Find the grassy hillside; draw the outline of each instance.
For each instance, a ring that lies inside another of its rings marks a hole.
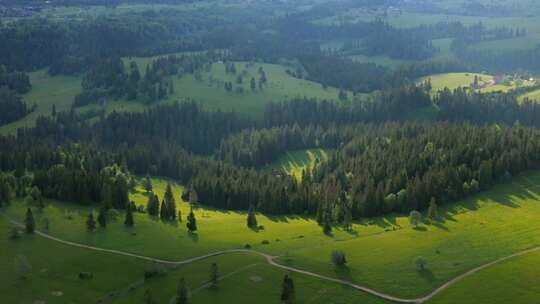
[[[94,303],[98,299],[118,290],[121,290],[142,279],[142,274],[146,266],[145,262],[131,258],[109,255],[67,246],[36,236],[30,236],[24,235],[20,240],[8,240],[8,235],[12,228],[4,217],[0,217],[0,259],[4,262],[0,263],[0,293],[2,297],[2,303],[24,304],[29,303],[48,303],[52,304],[69,303]],[[18,255],[23,255],[27,260],[31,268],[27,279],[19,279],[15,259]],[[78,278],[79,272],[91,272],[94,276],[93,280],[85,281]]]
[[[535,303],[538,299],[540,292],[540,288],[538,284],[531,284],[531,282],[535,282],[540,275],[540,252],[535,252],[503,262],[490,268],[481,271],[467,278],[443,292],[432,300],[431,303],[436,304],[471,303]]]
[[[432,89],[435,92],[447,88],[451,90],[462,87],[469,87],[471,83],[473,83],[475,75],[482,79],[481,80],[485,81],[492,80],[493,76],[485,74],[473,73],[447,73],[443,74],[437,74],[424,77],[418,80],[418,82],[423,82],[429,79],[431,81]]]
[[[303,150],[288,152],[273,163],[269,165],[264,167],[263,169],[268,171],[272,170],[276,170],[284,172],[287,174],[294,176],[299,180],[301,180],[303,171],[312,171],[316,164],[322,162],[327,161],[329,156],[327,151],[320,149],[309,149],[307,150]]]
[[[540,225],[536,219],[540,216],[540,206],[537,202],[540,198],[540,173],[531,173],[515,178],[512,183],[501,185],[495,189],[440,209],[441,220],[431,225],[423,224],[417,229],[413,229],[405,216],[391,216],[367,220],[354,224],[352,234],[336,228],[330,237],[323,234],[320,226],[310,218],[298,217],[272,217],[258,216],[259,224],[264,226],[264,231],[254,232],[245,226],[246,214],[200,208],[196,210],[199,228],[197,237],[189,236],[183,223],[173,225],[149,218],[146,214],[135,214],[135,227],[131,229],[124,228],[122,215],[105,230],[90,234],[86,232],[84,221],[90,207],[54,202],[46,207],[43,214],[51,219],[51,233],[65,239],[162,258],[181,259],[196,256],[223,249],[239,248],[249,243],[254,249],[277,255],[285,255],[279,262],[311,271],[345,279],[381,290],[397,296],[412,297],[424,295],[453,277],[474,267],[521,250],[540,244]],[[347,256],[348,263],[346,268],[335,268],[330,261],[330,253],[336,249],[343,250]],[[23,203],[13,203],[6,211],[12,217],[22,219],[25,208]],[[428,260],[427,270],[419,271],[414,262],[419,255]],[[140,189],[130,197],[139,205],[145,202],[145,194]],[[164,182],[156,180],[154,184],[157,193],[162,197]],[[187,216],[188,208],[186,203],[177,202],[183,214]],[[181,188],[178,184],[174,189],[178,201]],[[266,239],[269,244],[261,244]]]
[[[64,111],[70,109],[75,97],[81,90],[81,77],[60,76],[50,77],[45,69],[29,73],[32,90],[22,97],[29,106],[37,105],[37,109],[33,112],[22,119],[12,123],[0,127],[0,134],[14,134],[18,128],[25,127],[31,127],[35,125],[35,119],[41,115],[51,115],[53,103],[58,111]]]

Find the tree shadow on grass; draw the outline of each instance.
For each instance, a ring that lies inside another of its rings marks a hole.
[[[418,227],[413,227],[413,230],[421,232],[426,232],[427,230],[427,228],[423,226],[416,226]]]
[[[187,232],[188,237],[194,242],[197,243],[199,240],[199,235],[196,233],[191,232]]]
[[[335,266],[334,270],[337,278],[348,282],[355,283],[355,281],[352,275],[351,270],[347,265],[342,265],[344,266]]]
[[[432,271],[427,268],[424,268],[417,271],[417,272],[420,276],[423,279],[428,282],[432,282],[436,280],[435,276]]]

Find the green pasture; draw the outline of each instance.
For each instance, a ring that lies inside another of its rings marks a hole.
[[[57,112],[69,110],[70,109],[75,97],[81,90],[81,78],[68,76],[49,76],[46,69],[29,73],[32,88],[30,92],[26,94],[21,98],[30,106],[35,105],[37,106],[36,110],[20,120],[14,122],[0,127],[0,134],[14,134],[18,128],[25,127],[33,127],[37,118],[42,115],[51,115],[53,105],[56,105]]]
[[[441,208],[439,221],[429,224],[424,223],[417,230],[412,227],[405,216],[398,215],[364,220],[354,224],[352,232],[346,232],[336,227],[332,236],[326,236],[312,218],[298,216],[268,217],[259,214],[258,219],[264,230],[257,232],[246,228],[246,213],[199,208],[195,210],[199,227],[197,236],[189,235],[185,227],[185,220],[189,206],[179,200],[181,186],[175,185],[174,193],[184,218],[184,222],[177,224],[164,223],[145,214],[135,214],[135,228],[124,228],[122,215],[105,229],[91,233],[87,232],[84,222],[87,214],[95,208],[51,201],[38,218],[46,217],[50,218],[50,233],[64,239],[161,258],[179,260],[225,249],[241,248],[248,243],[253,249],[280,256],[279,261],[288,265],[369,286],[396,296],[407,297],[418,297],[426,294],[455,276],[477,266],[524,249],[540,245],[540,223],[536,220],[540,214],[540,173],[530,173],[515,178],[512,183],[499,185],[492,190]],[[338,249],[346,253],[348,262],[347,267],[337,268],[330,262],[331,251]],[[21,202],[15,202],[4,210],[10,217],[22,219],[26,206]],[[146,202],[144,190],[139,189],[131,197],[138,205]],[[419,271],[414,262],[419,255],[428,260],[426,270]],[[154,180],[154,189],[161,199],[165,181]],[[269,241],[267,245],[261,243],[265,240]]]
[[[471,303],[537,303],[540,290],[540,286],[535,283],[540,275],[540,252],[536,252],[508,260],[484,270],[476,273],[444,291],[430,302],[436,304]]]
[[[298,180],[302,180],[302,173],[305,171],[312,171],[318,163],[327,161],[329,157],[328,152],[322,149],[309,149],[307,150],[303,150],[287,152],[287,153],[271,164],[264,167],[263,170],[270,171],[282,171],[289,175],[294,176]]]

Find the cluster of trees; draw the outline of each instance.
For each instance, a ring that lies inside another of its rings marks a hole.
[[[4,65],[0,65],[0,88],[5,86],[9,89],[14,91],[18,94],[23,94],[29,92],[31,88],[30,80],[28,74],[22,72],[8,71]]]
[[[0,112],[0,126],[20,119],[24,117],[32,111],[20,97],[13,91],[5,87],[0,87],[0,109],[3,109]]]
[[[438,93],[434,101],[439,107],[438,118],[440,120],[450,121],[458,123],[464,122],[468,122],[481,125],[485,124],[502,123],[508,125],[523,125],[531,127],[540,127],[540,106],[537,102],[529,100],[518,101],[516,96],[519,92],[508,94],[481,94],[462,89],[457,89],[453,91],[446,89]]]

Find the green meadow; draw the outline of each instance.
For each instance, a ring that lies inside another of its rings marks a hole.
[[[264,167],[263,169],[268,171],[275,170],[284,172],[289,175],[294,176],[297,180],[301,180],[303,172],[313,171],[313,170],[318,163],[327,161],[329,157],[328,152],[322,149],[310,149],[306,150],[303,150],[287,152],[287,153],[271,164]]]
[[[135,228],[124,228],[122,214],[105,229],[90,233],[86,231],[85,218],[94,207],[56,202],[50,202],[41,215],[37,214],[38,221],[46,216],[50,222],[50,233],[63,239],[165,259],[180,260],[222,250],[240,248],[248,244],[255,250],[279,256],[278,262],[299,268],[365,285],[392,295],[409,298],[422,296],[454,277],[472,268],[525,249],[540,245],[540,223],[536,220],[540,214],[540,173],[530,173],[515,178],[513,182],[500,185],[493,190],[479,194],[469,199],[441,207],[440,220],[430,224],[425,223],[415,230],[404,216],[398,215],[364,220],[353,224],[353,232],[347,232],[335,226],[332,237],[324,235],[321,228],[313,219],[299,216],[279,217],[258,216],[259,223],[265,229],[257,232],[246,228],[246,213],[208,209],[201,207],[194,210],[198,220],[199,231],[196,236],[188,234],[184,224],[189,206],[180,200],[181,185],[175,185],[174,190],[178,205],[184,217],[184,222],[175,224],[165,223],[144,214],[135,214]],[[346,267],[336,268],[330,261],[331,252],[337,249],[346,252],[348,263]],[[14,202],[3,211],[12,218],[22,219],[26,206],[21,202]],[[146,194],[139,187],[130,197],[137,204],[145,204]],[[166,181],[157,178],[154,182],[155,191],[161,199]],[[420,255],[428,261],[426,269],[420,272],[414,262]],[[268,265],[261,264],[261,272],[274,271],[266,269]]]
[[[530,282],[536,282],[540,274],[540,252],[536,252],[511,259],[474,274],[446,290],[432,300],[431,303],[436,304],[471,303],[535,303],[538,299],[540,292],[540,286]]]
[[[36,110],[22,119],[6,125],[0,126],[0,134],[14,134],[18,128],[25,127],[33,127],[37,118],[42,115],[51,115],[53,105],[55,105],[58,112],[62,111],[66,111],[70,109],[75,97],[81,90],[81,78],[68,76],[49,76],[46,70],[37,71],[29,73],[32,88],[30,92],[22,96],[22,97],[29,106],[37,105]]]

